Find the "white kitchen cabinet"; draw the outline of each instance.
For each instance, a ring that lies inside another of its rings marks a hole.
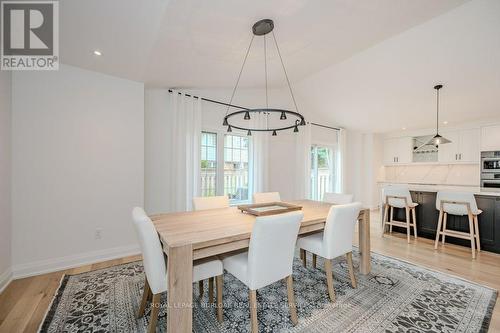
[[[469,129],[467,130],[460,131],[459,154],[459,162],[475,162],[479,163],[480,159],[480,129]]]
[[[401,138],[394,138],[386,139],[384,143],[384,165],[391,165],[411,163],[412,157],[412,137],[403,137]]]
[[[447,139],[451,140],[451,143],[440,145],[438,152],[438,161],[441,163],[449,163],[453,164],[458,163],[478,163],[480,156],[480,133],[479,129],[465,129],[467,130],[451,131],[445,131],[440,134]]]
[[[500,151],[500,125],[494,125],[482,127],[481,132],[481,151]]]
[[[459,141],[460,141],[459,136],[459,131],[444,131],[439,134],[452,142],[450,143],[439,145],[438,150],[438,162],[443,163],[454,163],[458,161]]]

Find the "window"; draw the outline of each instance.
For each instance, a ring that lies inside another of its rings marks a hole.
[[[334,181],[335,177],[334,170],[336,169],[334,166],[334,150],[329,147],[313,145],[311,148],[311,193],[310,195],[312,200],[322,200],[323,196],[325,192],[333,192],[334,188]]]
[[[217,133],[202,132],[201,141],[201,196],[214,196],[218,193],[216,191],[217,177]]]
[[[249,139],[246,137],[235,135],[231,135],[225,134],[224,139],[224,194],[229,196],[230,200],[235,201],[239,201],[248,200],[249,194],[249,165],[248,161],[249,151]]]
[[[202,132],[201,139],[201,146],[200,171],[201,175],[200,190],[201,196],[206,196],[227,195],[232,203],[235,203],[248,200],[250,196],[249,189],[250,178],[249,167],[250,138],[244,135],[240,135],[232,133],[228,134],[217,132],[208,132]],[[225,163],[217,163],[222,160]]]

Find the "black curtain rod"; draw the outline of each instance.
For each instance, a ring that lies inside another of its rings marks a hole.
[[[320,124],[310,122],[310,124],[316,126],[325,128],[335,130],[340,130],[340,128],[332,127]]]
[[[210,99],[197,96],[188,94],[184,94],[185,96],[190,97],[196,98],[205,101],[217,104],[235,108],[243,110],[249,110],[249,108],[242,107],[237,105],[231,104],[226,103],[215,100]],[[312,123],[309,124],[316,126],[334,130],[340,130],[340,128],[337,128],[319,124],[310,122]],[[174,93],[174,91],[170,89],[168,89],[169,94],[170,93]],[[180,95],[183,93],[179,92],[177,93]]]
[[[226,103],[210,99],[192,95],[188,94],[184,94],[185,96],[190,97],[196,98],[205,101],[217,104],[235,108],[243,110],[249,110],[249,108],[242,107],[237,105],[231,104]],[[170,89],[168,89],[168,92],[172,93],[174,92]],[[178,92],[178,94],[183,94],[180,92]]]

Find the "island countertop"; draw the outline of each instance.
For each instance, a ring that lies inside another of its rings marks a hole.
[[[480,186],[476,186],[445,184],[435,184],[400,182],[380,181],[376,183],[380,186],[391,185],[408,185],[410,191],[436,192],[443,191],[456,191],[471,192],[476,195],[491,196],[500,197],[500,191],[496,192],[495,191],[481,190]]]

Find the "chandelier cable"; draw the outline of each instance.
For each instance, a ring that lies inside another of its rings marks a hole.
[[[297,112],[298,112],[298,109],[296,101],[293,93],[288,75],[283,61],[279,47],[275,36],[274,31],[270,32],[272,33],[273,37],[277,50],[283,70],[284,71],[288,86],[294,105]]]
[[[245,55],[244,60],[242,65],[234,88],[232,92],[229,104],[232,104],[233,99],[241,78],[242,73],[245,65],[251,48],[255,35],[252,35],[252,37]],[[227,116],[230,106],[228,106],[226,112],[226,116]]]
[[[267,109],[269,107],[268,98],[268,86],[267,67],[267,53],[266,40],[266,36],[265,34],[263,39],[264,41],[264,60],[265,78],[265,87],[266,101],[266,105]]]

